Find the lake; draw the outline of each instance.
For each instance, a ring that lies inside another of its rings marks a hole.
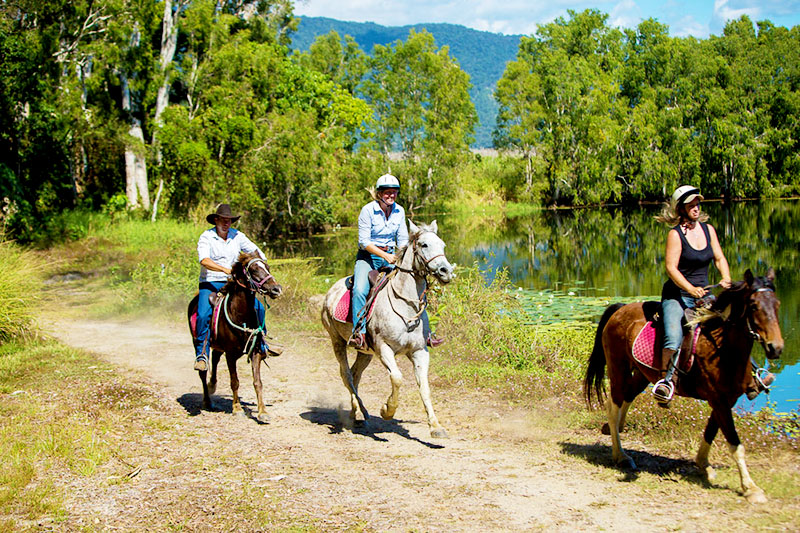
[[[451,261],[464,265],[478,263],[490,280],[498,269],[507,268],[510,280],[526,294],[553,293],[574,297],[576,301],[623,298],[658,299],[665,279],[663,259],[667,229],[653,219],[660,206],[652,205],[633,208],[611,207],[607,208],[542,210],[530,215],[509,218],[502,215],[477,212],[467,215],[416,215],[415,220],[427,222],[436,218]],[[736,408],[744,410],[759,410],[770,401],[776,411],[784,413],[798,408],[800,397],[800,332],[798,326],[800,291],[800,204],[796,199],[737,203],[704,202],[701,208],[711,216],[709,222],[716,228],[734,280],[742,279],[747,268],[762,276],[770,266],[776,269],[777,294],[781,301],[780,320],[786,346],[781,358],[770,368],[778,377],[769,396],[763,393],[753,402],[741,399]],[[345,275],[351,270],[356,247],[355,228],[345,229],[308,240],[288,242],[282,251],[324,257],[325,272],[333,278]],[[759,365],[765,361],[763,350],[757,345],[752,353]],[[709,279],[715,283],[720,277],[712,264]],[[532,323],[548,318],[532,316]]]

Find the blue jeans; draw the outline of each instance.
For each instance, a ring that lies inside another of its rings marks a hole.
[[[207,357],[210,350],[210,346],[206,345],[205,353],[203,353],[203,346],[209,334],[209,328],[212,311],[213,310],[209,300],[210,295],[217,293],[227,283],[223,281],[217,282],[201,282],[199,286],[198,312],[196,328],[197,336],[194,340],[196,353],[196,357]],[[265,317],[265,308],[256,297],[254,308],[259,322],[255,326],[248,324],[247,327],[256,327],[263,325]]]
[[[663,349],[679,350],[683,338],[683,334],[681,322],[684,316],[684,308],[695,308],[695,298],[682,296],[680,301],[675,299],[666,299],[661,301],[664,326],[664,338]]]
[[[364,250],[359,250],[355,263],[353,287],[351,297],[351,307],[353,315],[353,334],[366,332],[366,320],[359,320],[359,314],[364,307],[366,302],[366,298],[370,288],[368,275],[371,270],[375,270],[383,266],[395,267],[379,256],[369,253]],[[426,311],[422,313],[423,330],[426,340],[430,333],[429,319]],[[367,310],[363,310],[365,315]]]

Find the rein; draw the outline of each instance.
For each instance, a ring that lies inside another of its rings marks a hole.
[[[426,287],[420,296],[418,301],[414,301],[399,294],[391,279],[389,283],[392,290],[388,295],[390,306],[395,314],[403,320],[406,326],[407,332],[410,333],[418,327],[421,321],[420,318],[427,306],[427,300],[426,296],[428,283],[427,277],[430,273],[429,264],[434,259],[446,256],[443,254],[438,254],[426,260],[421,257],[418,252],[415,241],[412,246],[412,250],[414,255],[414,265],[418,261],[425,267],[425,271],[422,276],[425,282]],[[391,297],[392,293],[407,304],[417,312],[411,319],[407,319],[397,311]],[[399,271],[413,276],[419,273],[413,268],[409,269],[396,264],[395,267]]]
[[[239,325],[232,321],[228,311],[228,300],[231,294],[226,294],[221,304],[223,308],[225,318],[229,326],[248,335],[242,354],[248,354],[248,361],[254,349],[259,335],[266,335],[266,330],[263,323],[257,328],[247,328],[245,323]]]
[[[275,279],[270,272],[266,262],[260,258],[254,258],[247,261],[243,266],[243,270],[247,279],[249,286],[241,282],[238,278],[234,277],[235,283],[244,289],[254,293],[263,293],[262,287],[267,281]],[[246,322],[241,325],[234,323],[229,314],[228,307],[228,301],[230,294],[226,293],[225,297],[221,303],[223,307],[224,315],[228,325],[234,329],[245,333],[248,337],[242,353],[248,355],[248,362],[260,336],[264,337],[267,333],[263,323],[254,329],[248,328]],[[250,273],[249,268],[254,263],[261,264],[268,275],[259,282],[255,281]],[[267,309],[270,306],[264,302]]]

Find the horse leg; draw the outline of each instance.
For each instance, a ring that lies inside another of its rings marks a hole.
[[[209,394],[215,394],[217,383],[217,366],[220,360],[221,356],[223,352],[212,348],[211,369],[211,377],[209,383]]]
[[[251,357],[251,364],[254,386],[257,398],[257,418],[260,423],[268,423],[270,419],[269,415],[267,414],[264,406],[262,393],[263,391],[261,376],[260,372],[261,368],[260,365],[265,356],[264,354],[257,350]]]
[[[202,409],[210,411],[212,408],[212,404],[210,398],[211,393],[208,386],[207,381],[207,370],[203,370],[198,372],[203,388],[203,392]]]
[[[381,408],[380,414],[383,419],[390,420],[394,417],[399,401],[399,390],[402,383],[403,376],[396,362],[394,351],[386,343],[381,343],[379,348],[381,361],[389,372],[392,390],[386,402]]]
[[[236,368],[236,358],[226,352],[226,361],[229,371],[232,396],[232,414],[245,415],[245,414],[241,405],[238,392],[239,384],[238,376]]]
[[[694,462],[704,475],[706,480],[710,482],[714,480],[716,476],[716,472],[710,465],[708,458],[711,445],[717,434],[719,426],[713,415],[709,419],[703,435],[703,440],[700,445]]]
[[[370,363],[373,357],[372,353],[358,352],[357,353],[356,359],[350,369],[355,390],[357,391],[359,387],[360,381],[364,371]]]
[[[369,417],[368,413],[357,393],[357,386],[354,381],[354,377],[348,364],[346,348],[346,342],[340,337],[331,335],[333,349],[340,366],[340,376],[345,386],[350,393],[351,404],[350,417],[349,416],[352,427],[360,427],[364,425]],[[359,410],[363,416],[363,420],[358,420],[357,417]],[[358,356],[355,364],[354,362],[354,368],[358,360]]]
[[[410,357],[414,367],[414,371],[421,398],[427,414],[431,437],[436,438],[448,438],[448,434],[439,422],[435,414],[432,406],[428,376],[429,364],[429,351],[422,349],[414,352]]]
[[[717,421],[729,445],[729,450],[735,461],[739,471],[742,490],[743,494],[749,503],[765,503],[767,499],[763,490],[756,485],[750,476],[745,461],[745,451],[736,431],[730,407],[724,408],[725,407],[712,406],[712,416],[716,416]]]
[[[620,423],[622,419],[623,407],[617,404],[609,397],[606,401],[606,405],[608,416],[608,421],[609,431],[612,442],[612,459],[615,464],[624,464],[628,469],[636,470],[635,462],[622,450],[619,433]]]
[[[649,382],[638,370],[634,370],[633,381],[629,383],[624,395],[624,400],[620,408],[619,420],[617,428],[620,433],[625,431],[626,417],[629,409],[635,399],[646,387]],[[605,423],[600,431],[605,435],[610,435],[609,423]]]

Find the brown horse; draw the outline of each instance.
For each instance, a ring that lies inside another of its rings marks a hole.
[[[198,371],[203,385],[203,409],[212,410],[210,395],[215,393],[217,381],[217,366],[222,354],[225,353],[230,376],[233,404],[232,413],[244,415],[238,395],[239,384],[236,361],[247,352],[251,365],[258,409],[257,417],[260,422],[268,422],[269,418],[263,405],[260,365],[266,355],[260,348],[261,337],[267,333],[262,330],[254,309],[256,293],[261,293],[274,299],[281,295],[282,288],[271,274],[267,263],[255,253],[240,253],[238,260],[232,267],[231,279],[220,292],[224,296],[220,298],[215,307],[220,307],[217,327],[209,325],[209,342],[212,350],[210,383],[206,381],[207,371]],[[198,295],[189,303],[188,312],[191,327],[191,317],[196,312]]]
[[[695,362],[687,373],[680,378],[676,391],[678,395],[706,400],[712,409],[695,462],[709,481],[716,475],[708,461],[710,447],[719,429],[723,432],[739,471],[743,494],[751,503],[767,501],[764,493],[751,479],[745,463],[745,452],[735,428],[731,409],[750,381],[750,354],[755,340],[760,341],[769,359],[779,358],[784,345],[777,315],[780,303],[774,292],[774,271],[770,268],[765,277],[754,277],[749,269],[745,274],[745,280],[722,292],[709,311],[699,313],[700,332],[695,351]],[[627,412],[635,397],[645,389],[648,383],[654,383],[660,378],[659,371],[637,363],[632,354],[633,342],[653,311],[659,307],[657,302],[614,304],[606,309],[599,323],[584,382],[584,393],[591,407],[593,390],[599,404],[605,395],[604,372],[607,365],[611,396],[606,401],[613,460],[635,470],[635,464],[621,448],[619,433],[624,426]]]

